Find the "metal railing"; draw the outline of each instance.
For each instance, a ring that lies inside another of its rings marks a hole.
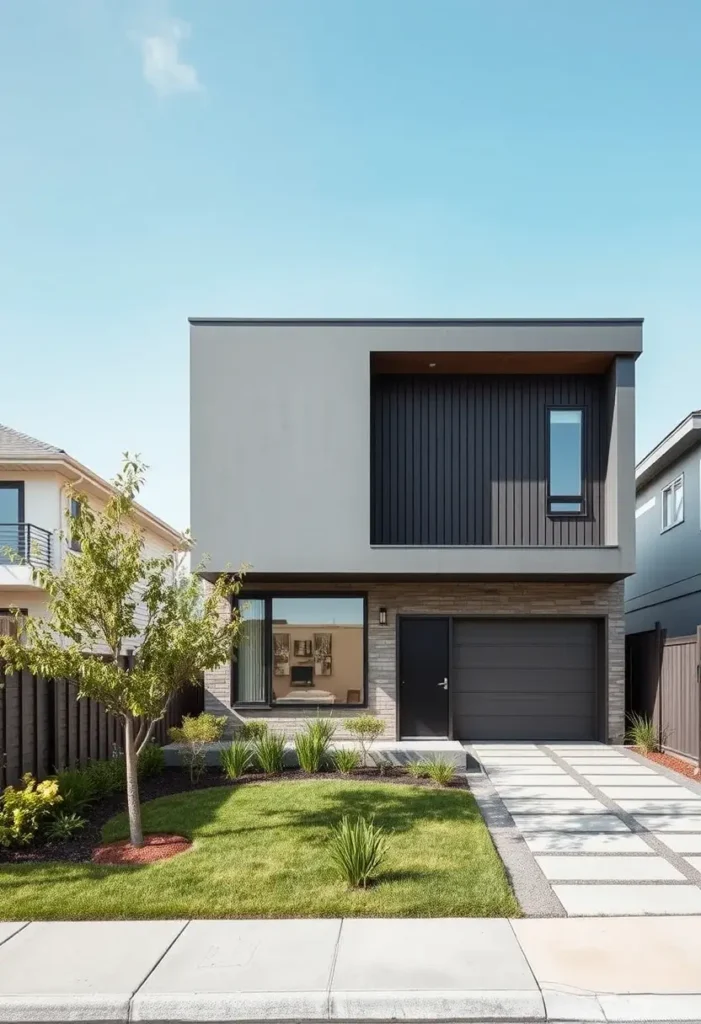
[[[0,564],[7,565],[20,560],[37,567],[46,567],[51,565],[52,547],[52,535],[50,531],[30,523],[0,523]]]

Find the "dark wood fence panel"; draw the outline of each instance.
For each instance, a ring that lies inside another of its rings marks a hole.
[[[91,759],[106,759],[112,756],[114,749],[123,749],[123,728],[120,720],[106,711],[103,704],[87,699],[78,699],[75,682],[63,679],[45,679],[24,671],[19,675],[0,671],[0,787],[16,784],[24,772],[30,772],[40,780],[63,768],[86,765]],[[163,720],[157,723],[154,733],[155,742],[161,745],[168,743],[168,729],[180,724],[184,715],[198,715],[204,708],[204,693],[202,685],[185,688],[173,699]]]
[[[656,714],[664,749],[696,759],[699,755],[699,686],[697,678],[697,636],[692,636],[665,640],[662,656],[660,686]]]
[[[670,638],[658,626],[657,630],[629,635],[626,640],[627,686],[627,710],[651,718],[657,727],[664,750],[698,760],[700,753],[700,727],[701,685],[699,675],[699,651],[701,646],[698,635]]]

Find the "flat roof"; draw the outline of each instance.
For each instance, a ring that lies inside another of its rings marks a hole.
[[[189,323],[195,325],[291,325],[300,326],[329,325],[354,326],[358,325],[377,326],[490,326],[520,326],[642,326],[643,317],[604,318],[423,318],[265,318],[193,316],[188,318]]]

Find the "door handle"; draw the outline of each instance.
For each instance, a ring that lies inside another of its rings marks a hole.
[[[445,690],[449,689],[448,688],[448,681],[447,677],[443,677],[445,678],[440,682],[437,685]]]

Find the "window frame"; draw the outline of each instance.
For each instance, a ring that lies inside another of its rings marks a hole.
[[[82,507],[81,501],[77,498],[69,497],[68,502],[69,502],[68,507],[70,520],[77,519],[80,514]],[[82,548],[79,540],[75,539],[71,529],[71,533],[67,540],[69,550],[76,553],[80,553]],[[74,502],[78,508],[77,512],[74,516],[73,509]]]
[[[260,701],[237,701],[238,679],[238,663],[236,651],[232,650],[230,665],[230,707],[239,709],[262,710],[275,710],[282,709],[303,715],[306,710],[325,710],[332,715],[334,709],[368,709],[368,597],[367,592],[345,591],[250,590],[231,598],[231,612],[241,602],[252,600],[263,600],[265,608],[265,624],[264,628],[265,656],[264,672],[265,682],[265,699]],[[354,704],[310,702],[298,703],[273,700],[273,627],[272,608],[274,598],[292,599],[297,598],[318,599],[335,598],[363,599],[363,660],[362,701]]]
[[[685,521],[685,486],[684,471],[675,477],[672,481],[661,489],[661,533],[665,533],[679,525]],[[672,495],[672,499],[674,499],[674,490],[677,484],[681,484],[681,492],[682,496],[681,509],[681,517],[673,522],[665,525],[665,507],[666,509],[665,495],[670,491]]]
[[[581,519],[587,517],[587,505],[586,490],[587,480],[586,447],[587,412],[585,407],[580,405],[547,405],[546,410],[546,513],[549,518],[562,519]],[[551,412],[579,412],[581,417],[580,440],[580,493],[576,495],[560,495],[551,491]],[[559,511],[553,508],[556,503],[573,503],[578,502],[580,507],[578,511]]]
[[[24,481],[0,480],[0,489],[13,489],[18,491],[18,519],[17,526],[25,523],[25,485]],[[16,524],[7,524],[11,526]]]

